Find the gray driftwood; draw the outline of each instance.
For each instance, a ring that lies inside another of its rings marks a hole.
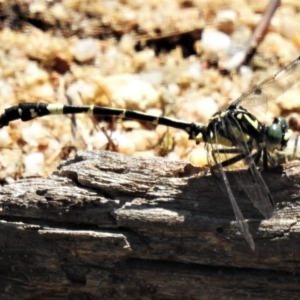
[[[42,179],[27,179],[3,187],[0,191],[1,214],[0,229],[0,277],[0,299],[204,299],[298,299],[300,292],[300,269],[299,184],[300,164],[294,163],[285,166],[285,173],[262,174],[276,200],[276,210],[273,218],[266,221],[244,196],[239,203],[245,217],[250,220],[249,225],[256,247],[255,252],[250,249],[237,229],[229,200],[223,195],[212,176],[203,169],[197,168],[184,161],[170,161],[160,158],[134,158],[110,152],[79,152],[74,160],[64,162],[52,176]]]

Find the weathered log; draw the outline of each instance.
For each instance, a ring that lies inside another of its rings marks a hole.
[[[295,162],[284,166],[285,172],[263,173],[263,177],[275,199],[276,210],[271,220],[264,220],[246,197],[239,198],[239,205],[249,223],[249,227],[255,242],[255,251],[251,250],[238,230],[230,203],[220,190],[213,176],[206,170],[182,161],[171,161],[161,158],[134,158],[106,151],[94,152],[78,152],[75,159],[64,162],[54,174],[47,178],[25,179],[4,187],[0,190],[1,218],[0,226],[1,262],[0,299],[193,299],[239,299],[247,297],[258,299],[299,298],[300,232],[298,217],[300,213],[299,190],[300,164]]]

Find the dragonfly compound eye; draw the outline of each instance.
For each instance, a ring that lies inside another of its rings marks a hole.
[[[279,124],[282,130],[282,132],[288,131],[287,130],[288,126],[288,122],[287,122],[286,118],[285,118],[281,116],[277,116],[279,117],[275,117],[273,123],[274,124]]]
[[[286,118],[282,117],[283,116],[279,116],[275,118],[274,119],[273,123],[268,129],[269,132],[270,130],[270,134],[273,138],[273,135],[279,134],[280,130],[282,134],[280,144],[280,147],[279,145],[274,147],[280,150],[282,150],[286,148],[287,144],[293,133],[292,132],[289,128],[288,122],[287,122]],[[271,127],[275,125],[275,126],[272,130]],[[280,129],[278,127],[279,125]],[[276,133],[273,132],[276,131]],[[275,137],[278,138],[280,137]]]
[[[268,127],[266,133],[266,140],[265,140],[267,148],[277,149],[281,149],[282,147],[283,132],[282,128],[280,124],[273,123],[273,124]]]

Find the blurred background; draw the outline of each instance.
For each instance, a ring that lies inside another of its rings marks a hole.
[[[300,0],[271,1],[179,0],[101,0],[30,1],[26,0],[2,1],[0,3],[0,114],[4,109],[22,102],[40,102],[82,105],[97,105],[132,109],[159,116],[163,115],[193,122],[207,123],[210,117],[252,86],[267,78],[300,55]],[[105,149],[138,156],[162,156],[172,159],[186,159],[197,165],[206,165],[206,153],[204,147],[188,140],[187,134],[178,130],[130,120],[121,120],[105,116],[95,118],[85,115],[75,116],[52,116],[39,118],[29,122],[13,121],[8,127],[0,129],[0,182],[6,183],[22,177],[49,175],[62,159],[70,157],[79,149]],[[288,159],[294,158],[294,149],[299,127],[298,115],[300,111],[300,89],[299,76],[295,78],[295,85],[275,101],[268,104],[260,120],[269,124],[274,116],[283,115],[289,119],[296,133],[284,155]]]

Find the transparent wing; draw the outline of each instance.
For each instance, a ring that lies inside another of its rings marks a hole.
[[[207,158],[208,162],[211,167],[211,172],[215,177],[223,193],[228,196],[232,206],[234,212],[238,227],[241,233],[244,237],[253,251],[255,248],[254,242],[250,233],[248,225],[244,218],[242,213],[238,205],[231,188],[230,184],[222,166],[220,161],[217,160],[220,156],[217,140],[216,138],[216,144],[206,144],[207,150]],[[215,135],[217,138],[217,134],[215,131]]]
[[[259,171],[253,159],[258,150],[254,150],[251,152],[246,142],[239,138],[236,138],[236,135],[232,133],[231,135],[231,139],[233,142],[242,153],[245,158],[243,161],[248,169],[240,173],[235,179],[239,184],[239,185],[246,193],[248,197],[254,205],[261,213],[266,219],[270,218],[274,210],[273,201],[271,194]],[[233,118],[226,118],[224,124],[230,133],[231,128],[238,128],[239,131],[242,132],[239,122]]]
[[[213,128],[215,140],[215,143],[208,144],[208,161],[211,167],[212,172],[218,180],[220,187],[230,200],[233,208],[239,229],[252,249],[254,249],[254,243],[246,222],[240,210],[231,187],[234,185],[238,185],[245,193],[253,204],[265,218],[270,218],[274,212],[273,200],[269,191],[269,190],[257,168],[253,158],[259,153],[255,148],[252,152],[243,138],[246,134],[244,135],[239,122],[234,116],[229,113],[220,120],[217,124],[218,128]],[[221,128],[222,133],[225,133],[234,146],[233,148],[222,147],[218,142],[218,131]],[[234,164],[239,161],[243,162],[243,170],[237,171]],[[230,182],[223,168],[224,164],[229,171],[233,171],[230,175]]]
[[[280,95],[300,80],[300,57],[299,57],[273,75],[244,93],[228,107],[234,107],[239,105],[247,109],[258,107],[262,110],[266,110],[268,102],[275,100]],[[272,198],[267,186],[264,181],[253,160],[253,153],[251,154],[246,142],[244,142],[240,139],[235,139],[235,135],[231,133],[231,141],[240,149],[244,152],[245,160],[246,163],[249,168],[247,174],[241,176],[237,176],[236,180],[246,193],[257,209],[262,213],[265,218],[270,218],[274,210]],[[242,130],[237,120],[227,118],[224,122],[230,133],[230,128],[236,128],[240,131]]]
[[[298,81],[300,80],[300,56],[298,58],[278,71],[278,72],[268,78],[259,84],[253,87],[249,90],[241,95],[240,97],[230,104],[230,106],[235,106],[240,105],[247,109],[253,107],[262,105],[266,106],[268,102],[276,99],[279,95],[283,93],[292,86]]]
[[[248,168],[247,172],[251,178],[244,180],[240,185],[244,190],[254,205],[261,213],[268,220],[272,215],[274,210],[273,201],[271,194],[268,188],[256,166],[252,158],[253,157],[249,157],[245,160]]]

